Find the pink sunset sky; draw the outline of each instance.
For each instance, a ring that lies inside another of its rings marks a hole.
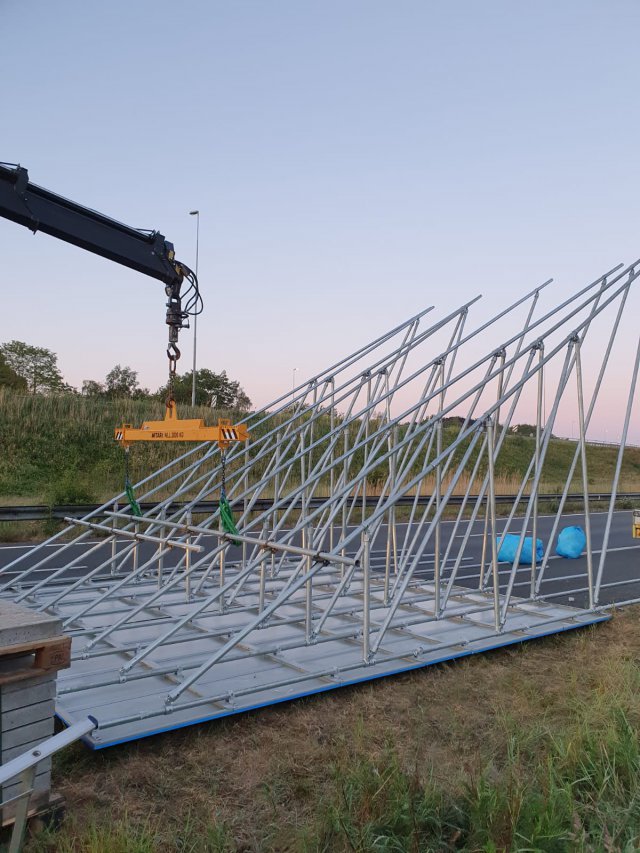
[[[552,301],[558,301],[618,263],[640,256],[636,98],[640,73],[629,35],[640,30],[640,6],[633,0],[515,3],[503,0],[468,3],[368,0],[193,2],[176,5],[165,0],[92,4],[74,0],[59,4],[5,0],[1,5],[3,95],[0,160],[26,165],[34,182],[134,226],[161,230],[187,264],[195,264],[195,220],[188,211],[201,210],[199,273],[206,308],[198,323],[198,364],[238,379],[256,406],[266,404],[298,382],[432,303],[435,318],[482,292],[478,321],[552,276]],[[0,342],[17,339],[55,350],[65,379],[79,388],[85,378],[101,380],[116,362],[136,368],[142,385],[155,389],[166,380],[163,285],[68,245],[0,219],[0,242],[5,288],[0,323]],[[638,298],[632,295],[613,370],[590,432],[593,437],[612,440],[619,435],[637,341]],[[180,371],[191,370],[192,336],[185,332]],[[560,415],[557,432],[570,436],[577,428],[569,411]],[[639,416],[634,413],[630,441],[640,442]]]

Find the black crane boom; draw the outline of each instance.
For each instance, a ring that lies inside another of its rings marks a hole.
[[[29,181],[27,169],[17,166],[13,168],[0,164],[0,215],[26,227],[34,232],[41,231],[169,284],[182,281],[183,277],[180,267],[174,262],[174,247],[157,231],[144,231],[132,228],[91,209],[53,193]]]
[[[179,330],[188,325],[188,316],[200,313],[202,306],[196,276],[186,265],[175,260],[174,246],[159,232],[132,228],[105,215],[49,191],[31,182],[26,168],[12,164],[0,164],[0,216],[25,226],[35,233],[41,231],[62,240],[163,282],[168,299],[167,304],[166,322],[169,327],[169,341],[167,353],[170,361],[170,375],[175,373],[176,362],[180,355],[177,345]],[[189,296],[183,309],[181,287],[185,277],[190,283]]]

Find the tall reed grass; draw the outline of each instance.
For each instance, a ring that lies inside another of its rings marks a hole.
[[[163,419],[165,407],[161,401],[150,399],[135,400],[127,399],[109,401],[96,398],[85,398],[69,395],[50,397],[20,395],[0,390],[0,498],[3,502],[46,503],[52,505],[68,503],[91,503],[103,500],[122,489],[123,475],[123,452],[114,439],[114,428],[123,423],[139,425],[146,420]],[[135,447],[131,453],[132,478],[138,479],[168,463],[182,451],[183,446],[167,443],[146,443]],[[202,407],[188,407],[190,417],[202,418],[208,424],[216,423],[218,417],[227,417],[229,413]]]
[[[67,395],[52,397],[22,395],[0,389],[0,500],[4,503],[92,503],[105,500],[122,489],[124,454],[113,438],[114,428],[124,422],[139,425],[143,420],[162,419],[164,412],[163,402],[151,399],[111,401]],[[503,494],[515,494],[531,458],[533,439],[514,435],[508,437],[496,463],[497,491]],[[146,443],[133,447],[130,456],[133,479],[139,479],[168,463],[184,450],[184,445],[169,443]],[[575,442],[554,439],[550,445],[542,479],[542,491],[553,492],[561,488],[575,451]],[[617,452],[615,447],[589,446],[588,451],[589,480],[592,488],[607,491],[610,486]],[[620,490],[634,491],[640,487],[640,448],[629,448],[625,453]],[[201,408],[183,407],[183,415],[202,418],[208,424],[216,423],[218,417],[234,417],[234,413]],[[368,490],[371,495],[378,493],[388,474],[388,466],[383,463],[369,478]],[[353,454],[349,475],[355,475],[364,463],[364,452],[360,449]],[[316,439],[328,434],[329,416],[322,415],[315,427]],[[445,446],[457,436],[458,429],[452,426],[444,429]],[[463,474],[453,493],[462,494],[468,486],[468,474]],[[422,485],[422,493],[431,493],[435,480],[429,476]],[[255,465],[253,476],[256,481],[263,475],[265,460]],[[578,466],[572,487],[579,490],[581,474]],[[418,473],[425,460],[417,460],[411,473]],[[295,471],[288,481],[292,487],[298,483]],[[357,431],[357,423],[349,427],[353,441]],[[454,466],[465,450],[462,445],[457,451]],[[486,462],[481,460],[480,477],[484,475]],[[448,488],[450,475],[444,479],[444,489]]]

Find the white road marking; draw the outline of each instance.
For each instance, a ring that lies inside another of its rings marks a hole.
[[[61,548],[67,546],[77,547],[80,546],[89,546],[99,544],[106,540],[83,540],[82,542],[56,543],[45,544],[41,542],[27,543],[18,545],[0,544],[0,550],[23,549],[30,549],[38,546],[50,548]]]

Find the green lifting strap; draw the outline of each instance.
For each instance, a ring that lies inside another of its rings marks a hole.
[[[137,517],[142,517],[142,511],[135,497],[134,490],[129,477],[129,448],[125,447],[125,492],[132,514]]]
[[[229,534],[240,535],[234,521],[231,508],[226,496],[226,492],[222,489],[219,503],[220,515],[222,526],[225,532]],[[241,543],[237,540],[230,539],[230,543],[236,546],[240,546]]]
[[[125,493],[133,515],[137,517],[142,517],[142,512],[140,507],[135,497],[133,487],[127,476],[125,480]]]

